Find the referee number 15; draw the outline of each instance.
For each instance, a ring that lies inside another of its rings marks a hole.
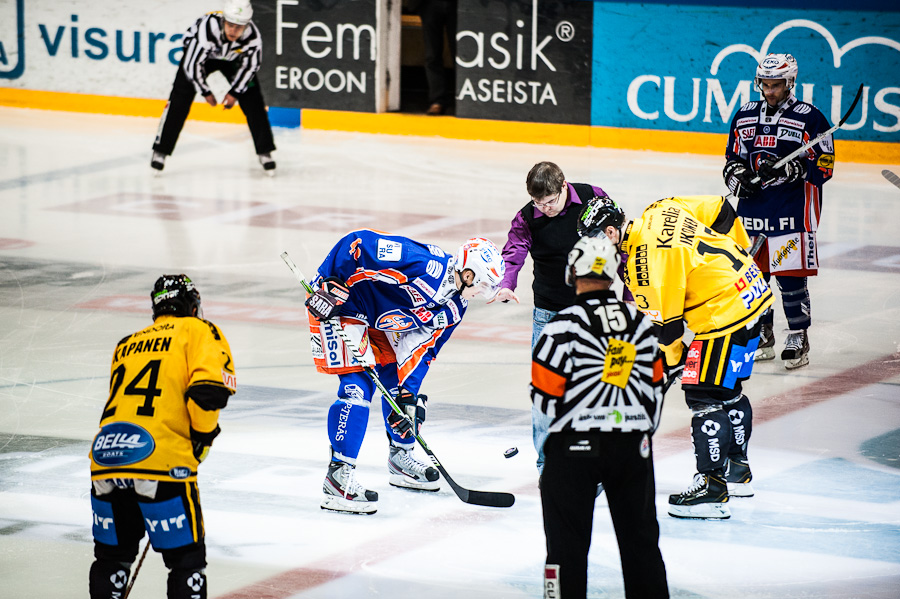
[[[594,313],[600,320],[605,333],[621,332],[627,329],[628,324],[626,316],[622,311],[621,305],[617,304],[605,304],[597,307]]]

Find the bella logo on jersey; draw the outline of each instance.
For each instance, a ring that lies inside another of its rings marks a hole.
[[[153,437],[144,428],[128,422],[114,422],[103,427],[95,438],[92,450],[92,455],[94,462],[101,466],[109,467],[133,464],[145,459],[151,455],[156,447]]]
[[[404,331],[418,327],[414,318],[398,310],[394,310],[383,314],[379,317],[375,324],[375,328],[379,330],[390,331]]]
[[[634,345],[617,339],[611,338],[606,353],[603,374],[601,378],[602,382],[614,385],[621,388],[625,388],[633,366],[636,355],[636,349]]]
[[[377,245],[377,259],[383,261],[399,261],[402,256],[402,245],[398,242],[380,238]]]

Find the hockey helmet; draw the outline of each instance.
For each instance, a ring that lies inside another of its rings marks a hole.
[[[154,319],[162,315],[172,315],[181,317],[192,316],[196,315],[201,317],[201,299],[200,294],[189,277],[183,273],[175,275],[163,275],[156,280],[151,295],[153,315]]]
[[[615,278],[619,264],[619,254],[615,245],[605,234],[601,233],[595,236],[585,236],[578,240],[568,255],[566,277],[566,284],[571,287],[575,287],[575,279],[579,277],[588,277],[611,281]]]
[[[784,79],[786,88],[791,91],[794,87],[798,73],[798,67],[796,59],[791,54],[781,54],[769,53],[758,66],[756,71],[755,86],[760,90],[760,80],[765,79]]]
[[[499,291],[505,272],[505,262],[495,244],[486,238],[470,238],[460,246],[456,255],[454,267],[457,272],[462,274],[464,270],[471,270],[474,275],[472,282],[462,287],[478,287],[485,298],[489,300],[494,298]]]
[[[594,196],[583,208],[577,224],[577,231],[580,236],[593,236],[605,232],[606,226],[612,226],[617,229],[621,227],[625,218],[625,214],[615,201],[607,196]]]
[[[226,21],[235,25],[239,25],[243,26],[248,24],[252,18],[253,14],[253,10],[249,0],[226,0],[223,10],[223,15]]]

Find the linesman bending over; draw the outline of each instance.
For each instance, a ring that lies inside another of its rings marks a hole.
[[[161,275],[151,293],[154,323],[118,342],[111,365],[110,390],[91,451],[93,530],[95,560],[90,568],[89,591],[91,599],[122,599],[145,531],[154,550],[160,553],[168,570],[167,599],[207,599],[205,534],[196,473],[219,432],[218,416],[235,390],[236,380],[229,344],[215,324],[202,319],[200,295],[187,275]]]
[[[276,149],[265,103],[256,75],[261,65],[262,53],[262,37],[257,27],[251,20],[253,12],[249,0],[226,0],[225,10],[204,15],[189,28],[184,39],[184,53],[176,75],[172,90],[161,119],[153,147],[151,167],[159,171],[163,170],[166,158],[172,154],[197,93],[201,94],[209,105],[215,107],[217,102],[207,82],[208,75],[220,70],[232,84],[223,101],[223,108],[230,109],[237,103],[246,118],[260,163],[269,175],[273,175],[276,165],[270,154]]]
[[[663,363],[651,321],[634,307],[618,300],[610,288],[620,262],[617,247],[604,235],[580,239],[569,254],[566,282],[577,290],[574,305],[559,312],[545,326],[533,352],[532,399],[535,406],[552,419],[544,446],[545,462],[540,484],[547,548],[544,597],[575,599],[586,597],[587,566],[597,485],[601,482],[606,493],[620,552],[626,597],[634,599],[669,598],[665,567],[658,545],[659,529],[655,504],[655,488],[651,436],[659,421],[662,404]]]

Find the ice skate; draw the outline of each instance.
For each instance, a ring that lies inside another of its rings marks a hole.
[[[389,483],[394,486],[404,488],[428,491],[437,491],[440,487],[438,480],[440,475],[436,469],[418,461],[413,454],[413,449],[405,449],[391,445],[388,463],[390,474]]]
[[[760,336],[759,344],[755,354],[755,361],[764,361],[773,360],[775,357],[775,344],[774,333],[772,324],[763,324]]]
[[[752,479],[752,473],[747,462],[739,460],[729,459],[725,475],[728,495],[732,497],[753,497],[754,491],[750,483]]]
[[[781,355],[785,368],[791,370],[807,365],[809,362],[809,352],[810,348],[807,330],[789,331],[785,344],[785,348]]]
[[[165,165],[166,155],[159,152],[154,151],[151,160],[150,166],[157,171],[162,171]]]
[[[669,495],[669,515],[681,518],[716,519],[726,519],[731,517],[730,509],[724,504],[728,501],[727,483],[724,479],[715,475],[698,473],[694,476],[692,484],[687,490],[679,494]]]
[[[366,489],[355,480],[355,467],[347,463],[338,461],[330,461],[323,485],[324,498],[321,505],[321,509],[344,512],[366,514],[374,514],[377,509],[378,496],[377,492]]]
[[[258,157],[260,163],[264,169],[266,175],[271,177],[275,175],[276,164],[269,153],[264,154],[259,154]]]

